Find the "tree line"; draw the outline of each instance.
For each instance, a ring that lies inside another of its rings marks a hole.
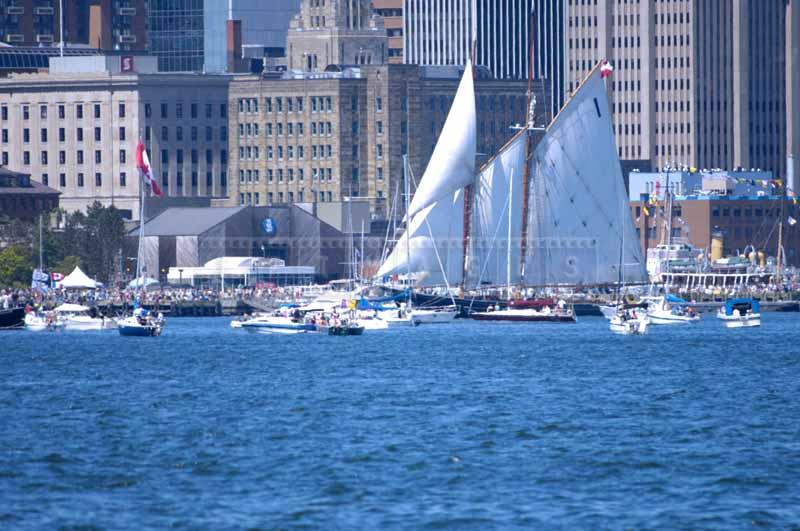
[[[45,271],[69,274],[77,265],[89,276],[110,285],[120,270],[120,260],[125,234],[124,221],[120,211],[114,206],[106,207],[95,201],[85,212],[78,211],[71,213],[57,212],[58,217],[64,221],[55,228],[44,222],[42,233],[42,250]],[[39,221],[24,221],[16,219],[5,225],[2,232],[8,245],[0,251],[0,287],[30,287],[32,271],[39,265]],[[50,215],[44,214],[44,220],[50,219]]]

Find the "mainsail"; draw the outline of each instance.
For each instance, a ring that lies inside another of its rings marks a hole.
[[[507,281],[508,214],[508,208],[511,208],[512,260],[511,281],[516,284],[520,279],[520,243],[522,212],[522,195],[523,171],[526,153],[526,132],[519,132],[499,153],[484,166],[478,175],[474,188],[469,258],[468,286],[493,285],[501,285]],[[509,182],[513,184],[513,194],[509,194]],[[508,205],[510,196],[512,204]]]
[[[472,183],[475,175],[474,166],[476,146],[476,113],[471,64],[468,63],[431,159],[415,193],[406,217],[408,232],[397,244],[379,270],[378,276],[388,276],[407,272],[416,273],[425,285],[438,285],[461,282],[462,272],[462,252],[464,205],[463,187]]]
[[[451,107],[429,163],[410,204],[408,215],[413,216],[428,206],[441,199],[448,196],[472,183],[475,173],[476,135],[476,112],[472,65],[468,62]]]
[[[628,209],[621,208],[627,201],[620,163],[617,154],[609,106],[600,70],[596,68],[561,110],[534,151],[530,171],[528,234],[524,285],[536,285],[616,283],[618,278],[619,247],[624,230],[626,243],[623,252],[624,276],[627,282],[645,282],[647,278],[645,265]]]

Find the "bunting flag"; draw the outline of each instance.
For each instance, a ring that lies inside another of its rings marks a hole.
[[[649,208],[648,210],[647,206],[643,206],[643,212],[645,216],[649,217],[650,215]]]
[[[790,216],[789,216],[787,221],[790,226],[794,226],[797,222],[798,221],[794,218]]]

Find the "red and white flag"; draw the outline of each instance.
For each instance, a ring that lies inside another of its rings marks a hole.
[[[137,147],[136,156],[136,166],[139,171],[141,177],[151,189],[154,195],[162,198],[163,195],[153,174],[149,159],[143,143],[140,141]]]
[[[613,70],[612,66],[607,60],[603,60],[600,68],[601,78],[604,79],[608,77],[612,74]]]

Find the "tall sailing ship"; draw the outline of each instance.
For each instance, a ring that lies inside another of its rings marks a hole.
[[[616,284],[622,266],[627,283],[645,283],[648,275],[629,212],[623,178],[615,142],[605,84],[606,68],[604,62],[596,64],[549,125],[538,134],[534,124],[534,99],[528,107],[528,123],[476,172],[476,112],[472,68],[468,63],[446,121],[430,161],[418,185],[405,219],[408,232],[397,244],[379,269],[378,277],[412,274],[417,286],[444,287],[448,293],[461,295],[455,302],[464,309],[483,310],[488,303],[477,296],[488,289],[515,285],[518,294],[531,289],[540,290]],[[620,261],[620,242],[624,242]]]

